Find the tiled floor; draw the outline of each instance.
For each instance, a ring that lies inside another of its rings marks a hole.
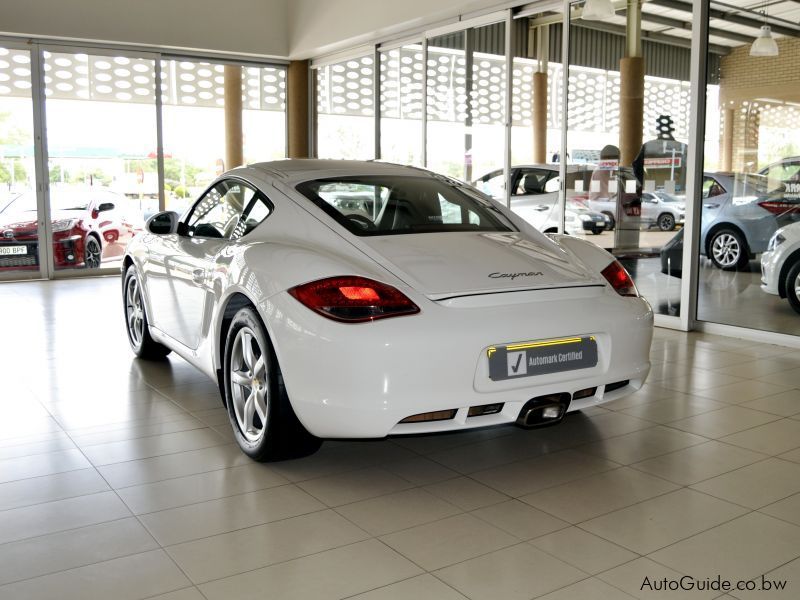
[[[157,365],[133,360],[124,336],[117,278],[0,285],[0,330],[3,334],[0,403],[0,598],[68,600],[163,598],[173,600],[301,599],[546,599],[550,600],[650,598],[800,598],[800,353],[784,348],[704,335],[657,330],[652,352],[653,375],[641,392],[601,408],[570,415],[561,426],[529,432],[510,427],[449,435],[362,442],[326,442],[321,451],[306,459],[268,465],[254,464],[236,448],[213,384],[178,358]],[[787,580],[785,591],[650,592],[642,583],[689,575],[699,579],[761,580]]]

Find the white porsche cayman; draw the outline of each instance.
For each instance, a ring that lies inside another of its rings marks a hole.
[[[527,427],[559,421],[566,412],[613,400],[640,388],[648,372],[653,315],[625,270],[611,255],[592,244],[569,236],[544,236],[501,205],[463,183],[416,168],[369,162],[299,160],[264,163],[236,169],[221,176],[182,217],[172,212],[157,213],[128,248],[123,267],[124,308],[130,344],[140,358],[162,358],[172,350],[217,381],[239,446],[255,460],[275,460],[314,452],[324,438],[376,438],[392,435],[450,431],[514,422]]]

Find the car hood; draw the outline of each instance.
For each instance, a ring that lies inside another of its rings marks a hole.
[[[548,239],[537,241],[523,234],[512,232],[474,233],[452,232],[363,237],[359,240],[368,246],[374,259],[416,290],[433,299],[463,295],[562,287],[574,287],[603,284],[603,280],[570,252]]]
[[[36,213],[31,212],[18,212],[7,214],[0,214],[0,229],[25,230],[36,229],[37,225]],[[67,219],[80,219],[83,215],[83,211],[67,210],[56,210],[51,212],[51,221]]]

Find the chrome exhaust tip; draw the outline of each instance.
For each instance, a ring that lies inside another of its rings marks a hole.
[[[539,427],[555,424],[561,421],[564,417],[567,411],[571,398],[570,393],[562,393],[558,394],[551,394],[534,398],[527,401],[521,410],[517,419],[516,424],[521,427],[529,429]]]

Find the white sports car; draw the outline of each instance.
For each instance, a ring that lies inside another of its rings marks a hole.
[[[639,389],[648,373],[653,314],[623,267],[611,255],[592,244],[569,236],[545,236],[498,203],[464,183],[416,168],[374,162],[297,160],[258,164],[233,170],[221,176],[182,217],[168,211],[151,217],[144,232],[129,245],[122,268],[125,315],[131,347],[140,358],[162,358],[172,350],[217,381],[240,448],[256,460],[275,460],[314,452],[324,438],[378,438],[391,435],[449,431],[507,423],[529,426],[558,422],[566,412],[613,400]]]

